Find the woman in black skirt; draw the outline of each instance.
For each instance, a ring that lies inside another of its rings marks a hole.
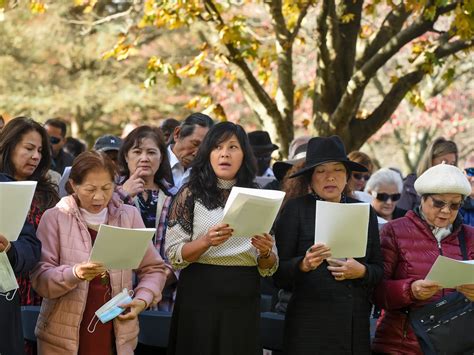
[[[193,164],[189,183],[180,190],[170,210],[166,242],[166,253],[173,266],[181,271],[171,325],[168,354],[189,354],[217,355],[224,354],[249,355],[262,353],[259,337],[260,302],[259,283],[260,276],[271,276],[277,269],[278,261],[272,236],[265,233],[248,238],[232,237],[233,230],[228,225],[220,223],[224,207],[232,187],[255,187],[253,180],[255,176],[256,166],[246,133],[241,126],[228,122],[216,124],[209,132],[201,145]]]

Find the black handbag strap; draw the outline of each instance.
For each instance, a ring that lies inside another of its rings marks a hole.
[[[459,233],[458,234],[458,238],[461,251],[463,258],[463,260],[469,260],[467,250],[466,243],[463,226],[461,226],[461,229]]]

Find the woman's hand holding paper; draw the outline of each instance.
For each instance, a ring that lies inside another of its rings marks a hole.
[[[251,240],[252,245],[258,250],[258,253],[260,257],[267,258],[270,256],[274,243],[273,237],[269,234],[268,233],[264,233],[262,234],[253,236]]]
[[[366,271],[366,267],[362,264],[352,258],[348,258],[346,261],[337,259],[328,259],[328,263],[332,266],[328,266],[328,269],[332,274],[337,281],[341,281],[347,279],[356,279],[364,277]]]
[[[468,299],[472,302],[474,302],[474,284],[470,284],[468,285],[462,285],[457,287],[456,290],[461,293]]]
[[[209,229],[205,236],[203,238],[206,242],[208,247],[220,245],[226,241],[232,236],[233,230],[228,224],[225,224],[221,223]]]
[[[426,280],[417,280],[411,284],[411,290],[414,297],[419,300],[426,300],[430,298],[438,292],[442,287],[437,283],[432,281]]]
[[[91,281],[93,279],[97,276],[105,272],[106,270],[105,266],[101,263],[87,262],[82,262],[84,263],[76,264],[74,267],[73,271],[76,277],[80,279],[81,280]]]
[[[331,256],[330,248],[325,245],[321,243],[317,243],[310,247],[307,252],[305,256],[300,264],[300,270],[304,272],[308,272],[316,269],[323,261]]]
[[[6,237],[1,234],[0,235],[0,252],[6,252],[10,249],[11,245],[9,241]]]

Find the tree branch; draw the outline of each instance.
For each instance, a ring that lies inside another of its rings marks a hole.
[[[315,127],[318,132],[325,132],[330,130],[330,117],[339,100],[336,94],[336,81],[334,77],[332,60],[327,38],[329,29],[328,25],[330,13],[330,7],[335,5],[332,0],[324,0],[322,4],[321,10],[317,20],[317,56],[318,64],[316,68],[316,82],[313,101],[313,114],[315,118],[314,123]]]
[[[341,78],[339,91],[341,96],[344,90],[354,71],[354,66],[356,54],[357,40],[359,34],[361,21],[363,0],[344,0],[344,9],[346,14],[353,14],[354,18],[347,23],[339,23],[339,35],[340,39],[338,55],[339,59],[337,59],[339,69],[341,72]]]
[[[303,6],[300,11],[300,13],[296,22],[295,26],[291,32],[290,37],[292,42],[294,41],[297,36],[302,25],[302,23],[308,12],[309,8],[313,5],[313,1],[308,0]]]
[[[373,56],[366,62],[362,66],[352,77],[347,86],[346,90],[332,116],[331,123],[334,127],[340,126],[344,121],[348,122],[354,117],[357,109],[357,105],[361,98],[367,85],[377,71],[406,44],[423,34],[431,28],[439,16],[447,11],[448,6],[444,7],[438,8],[433,20],[428,20],[421,16],[411,25],[397,34]]]
[[[100,20],[92,21],[82,21],[69,19],[63,20],[61,17],[60,21],[75,25],[88,26],[91,28],[105,23],[113,21],[120,18],[128,16],[132,11],[134,9],[134,5],[137,1],[135,0],[128,8],[127,10],[110,15],[99,19]]]
[[[247,63],[243,60],[239,51],[232,43],[226,43],[225,46],[229,53],[229,60],[239,68],[258,99],[265,108],[269,116],[273,118],[276,121],[277,125],[282,123],[282,116],[278,109],[276,104],[261,85],[253,74]],[[212,0],[204,0],[204,4],[207,11],[218,27],[224,27],[225,23],[221,15]]]
[[[403,76],[396,82],[380,104],[365,120],[352,120],[350,127],[358,141],[353,145],[361,145],[388,120],[410,89],[421,81],[426,74],[422,67],[418,68]],[[437,59],[441,59],[457,52],[468,48],[474,45],[474,41],[466,41],[459,40],[451,42],[443,43],[433,52]]]
[[[383,19],[382,25],[378,32],[370,44],[366,48],[360,59],[356,60],[356,68],[358,69],[366,62],[378,52],[394,35],[400,31],[407,18],[409,17],[410,13],[405,10],[405,6],[402,1],[399,6],[388,13],[384,20]]]

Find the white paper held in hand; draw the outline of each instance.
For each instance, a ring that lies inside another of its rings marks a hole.
[[[26,219],[28,213],[30,209],[37,183],[36,181],[23,181],[19,182],[0,182],[0,234],[4,235],[9,241],[14,241],[18,238]]]
[[[101,224],[88,261],[103,263],[107,269],[121,269],[126,270],[138,268],[144,256],[149,243],[155,232],[155,228],[147,228],[131,229],[105,225]]]
[[[430,270],[425,279],[439,283],[444,288],[454,288],[461,285],[470,284],[474,284],[474,260],[457,260],[439,255]]]
[[[322,243],[331,249],[331,258],[350,258],[363,257],[366,255],[369,214],[370,209],[368,203],[355,203],[351,204],[341,203],[336,203],[317,200],[316,205],[315,232],[315,243]]]
[[[250,238],[255,235],[269,232],[281,206],[285,193],[281,191],[260,189],[245,188],[239,187],[233,187],[231,191],[228,199],[224,208],[222,223],[227,223],[234,230],[233,237],[245,237]]]

